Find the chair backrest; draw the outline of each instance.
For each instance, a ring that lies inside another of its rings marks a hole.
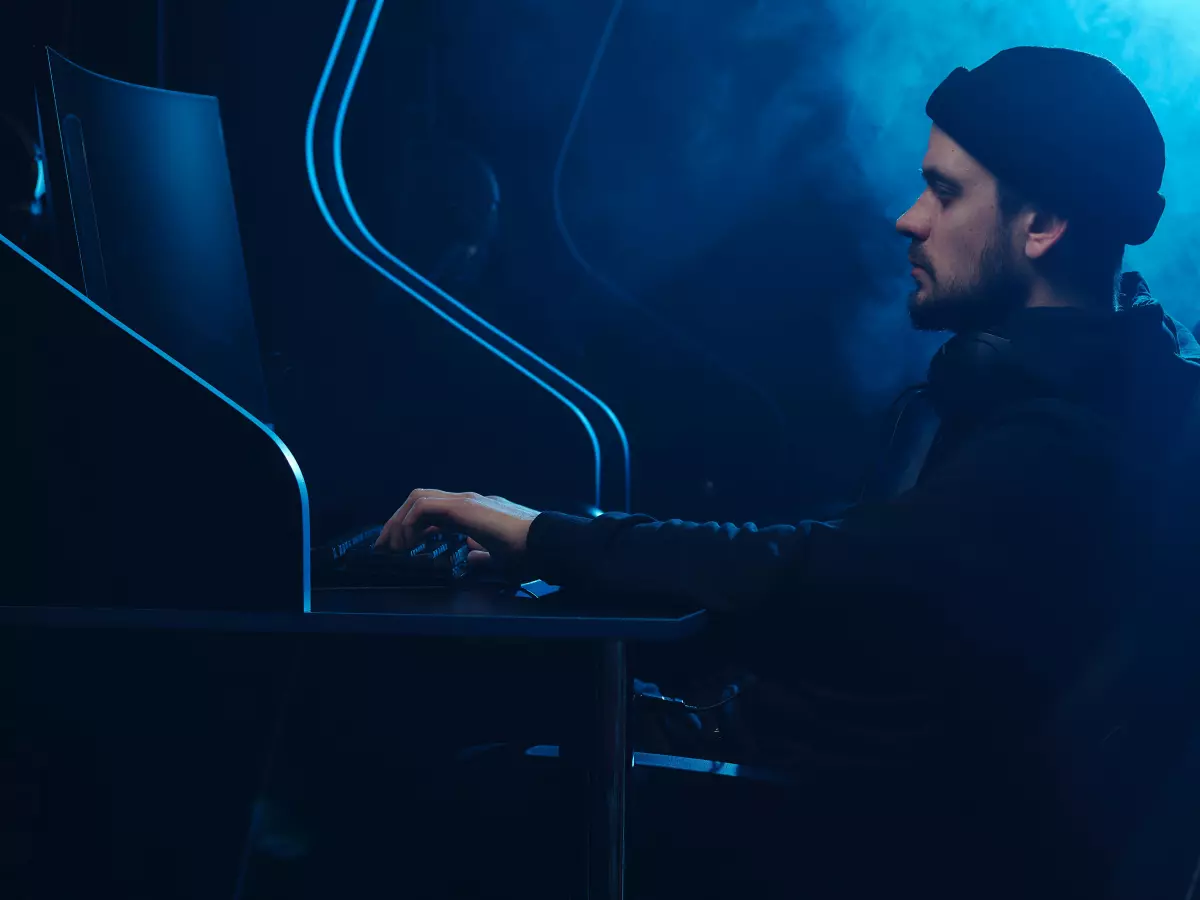
[[[46,148],[49,200],[61,241],[61,275],[114,317],[220,390],[264,422],[271,422],[261,355],[250,296],[218,106],[216,98],[127,84],[83,69],[47,47],[41,69],[38,105]]]
[[[1146,814],[1138,830],[1126,847],[1113,876],[1110,894],[1116,900],[1196,900],[1200,897],[1200,728],[1199,726],[1182,760],[1161,779],[1157,793],[1148,801]]]
[[[1183,900],[1196,890],[1195,879],[1200,856],[1200,651],[1200,486],[1200,370],[1198,366],[1191,410],[1172,453],[1158,472],[1161,496],[1154,505],[1155,519],[1145,524],[1153,538],[1146,569],[1139,573],[1139,595],[1083,678],[1066,695],[1051,724],[1061,786],[1076,823],[1089,831],[1088,840],[1103,856],[1112,900]]]

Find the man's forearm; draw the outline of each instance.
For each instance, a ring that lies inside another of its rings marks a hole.
[[[529,532],[529,563],[545,580],[566,586],[583,585],[600,590],[655,594],[713,609],[751,608],[799,583],[814,531],[834,529],[833,524],[814,522],[765,528],[708,522],[658,521],[646,516],[615,513],[589,519],[557,513],[544,513],[535,520]]]

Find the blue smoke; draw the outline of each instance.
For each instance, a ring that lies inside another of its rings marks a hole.
[[[923,108],[930,91],[956,66],[975,66],[1005,47],[1028,44],[1068,46],[1108,57],[1139,85],[1155,113],[1167,142],[1166,213],[1152,242],[1128,252],[1126,267],[1140,269],[1168,310],[1189,325],[1200,317],[1197,256],[1192,239],[1197,192],[1188,155],[1200,144],[1200,5],[1182,0],[1071,0],[1058,4],[889,0],[745,0],[685,6],[674,0],[625,0],[604,64],[596,77],[563,168],[562,213],[586,259],[628,293],[643,299],[728,237],[782,203],[804,204],[817,193],[825,202],[812,213],[814,227],[839,237],[856,270],[836,299],[844,307],[842,356],[869,406],[923,370],[932,341],[909,331],[904,304],[910,288],[901,239],[892,234],[892,224],[922,190],[918,170],[930,127]],[[478,84],[480,115],[495,115],[500,128],[528,132],[532,146],[558,147],[612,8],[609,1],[569,4],[546,0],[449,0],[464,31],[458,59],[488,76]],[[785,283],[791,276],[800,284],[813,260],[798,252],[794,276],[776,259],[756,281],[756,260],[746,259],[746,303],[775,304],[817,302]],[[694,297],[720,318],[720,298]],[[763,237],[776,257],[787,239]],[[761,354],[778,355],[778,346],[763,345]]]
[[[1200,143],[1200,5],[1188,0],[1071,0],[1058,4],[1003,4],[991,1],[960,4],[939,0],[918,4],[880,0],[835,5],[847,34],[836,75],[851,107],[847,148],[856,155],[889,217],[899,217],[920,189],[912,162],[921,158],[929,125],[922,112],[927,95],[956,66],[974,67],[1006,47],[1028,44],[1069,47],[1109,58],[1139,86],[1156,117],[1167,146],[1167,166],[1163,189],[1168,206],[1154,238],[1145,245],[1128,249],[1125,268],[1141,270],[1168,311],[1189,325],[1200,318],[1200,257],[1195,246],[1196,216],[1200,187],[1194,158]]]

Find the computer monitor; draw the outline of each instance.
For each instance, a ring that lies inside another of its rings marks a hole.
[[[250,297],[217,99],[121,82],[86,70],[47,47],[38,98],[41,131],[47,154],[48,196],[62,245],[59,273],[110,314],[268,424],[271,420],[261,354]]]

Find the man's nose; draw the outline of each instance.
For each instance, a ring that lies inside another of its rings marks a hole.
[[[927,227],[921,220],[915,205],[907,210],[896,222],[896,229],[899,234],[909,239],[922,241],[928,238]]]

